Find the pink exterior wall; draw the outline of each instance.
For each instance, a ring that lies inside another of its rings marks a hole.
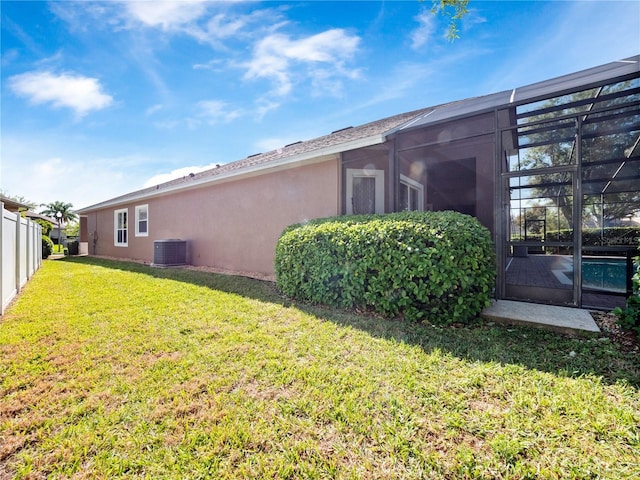
[[[337,157],[328,157],[326,161],[228,181],[194,189],[141,200],[92,212],[87,215],[87,230],[90,255],[108,256],[153,262],[154,240],[175,238],[187,241],[187,260],[189,264],[250,273],[273,274],[276,243],[284,228],[291,224],[339,214],[339,163]],[[114,246],[114,211],[128,207],[128,247]],[[148,237],[135,237],[135,209],[136,205],[148,205]]]

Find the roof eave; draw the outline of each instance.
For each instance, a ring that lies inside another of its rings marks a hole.
[[[366,147],[384,143],[388,131],[381,134],[377,134],[343,143],[295,155],[237,170],[188,181],[163,188],[159,184],[157,190],[140,192],[140,195],[133,194],[113,199],[76,210],[75,214],[84,215],[93,211],[165,195],[179,191],[184,191],[224,182],[249,176],[267,173],[272,170],[276,170],[323,161],[326,161],[326,157],[354,149]]]

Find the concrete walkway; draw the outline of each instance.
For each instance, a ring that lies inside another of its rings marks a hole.
[[[527,325],[547,328],[564,333],[590,332],[597,333],[601,331],[588,311],[576,308],[554,306],[522,302],[503,300],[499,300],[494,302],[481,313],[481,317],[498,323]]]

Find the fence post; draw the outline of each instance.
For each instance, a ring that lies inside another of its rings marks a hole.
[[[16,244],[15,255],[15,267],[16,289],[16,295],[20,293],[21,289],[21,277],[20,273],[21,261],[21,250],[22,246],[21,244],[22,240],[21,235],[21,224],[22,218],[19,212],[16,212],[16,235],[15,239]]]
[[[32,266],[32,240],[33,236],[32,231],[31,220],[27,218],[26,232],[27,230],[26,241],[26,276],[27,282],[31,278],[32,274],[31,272]]]
[[[36,246],[37,256],[37,266],[38,270],[41,267],[42,263],[42,226],[39,224],[37,224]]]

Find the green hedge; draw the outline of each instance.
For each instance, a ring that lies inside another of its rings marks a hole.
[[[289,226],[281,236],[277,245],[275,267],[278,287],[284,294],[300,300],[343,307],[368,307],[386,316],[401,316],[413,320],[426,320],[433,323],[464,322],[474,318],[489,302],[495,279],[495,255],[489,231],[474,218],[460,213],[448,212],[405,212],[385,215],[347,216],[316,220],[306,224]]]
[[[640,227],[606,227],[604,231],[598,228],[589,228],[582,230],[583,246],[634,246],[640,244]],[[547,232],[546,237],[546,241],[554,241],[571,242],[573,239],[573,231],[569,230],[561,230],[557,231]]]
[[[635,331],[640,336],[640,257],[635,257],[636,271],[632,278],[633,286],[633,291],[632,295],[628,297],[624,308],[617,307],[612,311],[618,318],[617,322],[622,328]]]
[[[46,235],[42,235],[42,258],[45,259],[49,257],[53,252],[54,245],[51,239],[47,236]]]

